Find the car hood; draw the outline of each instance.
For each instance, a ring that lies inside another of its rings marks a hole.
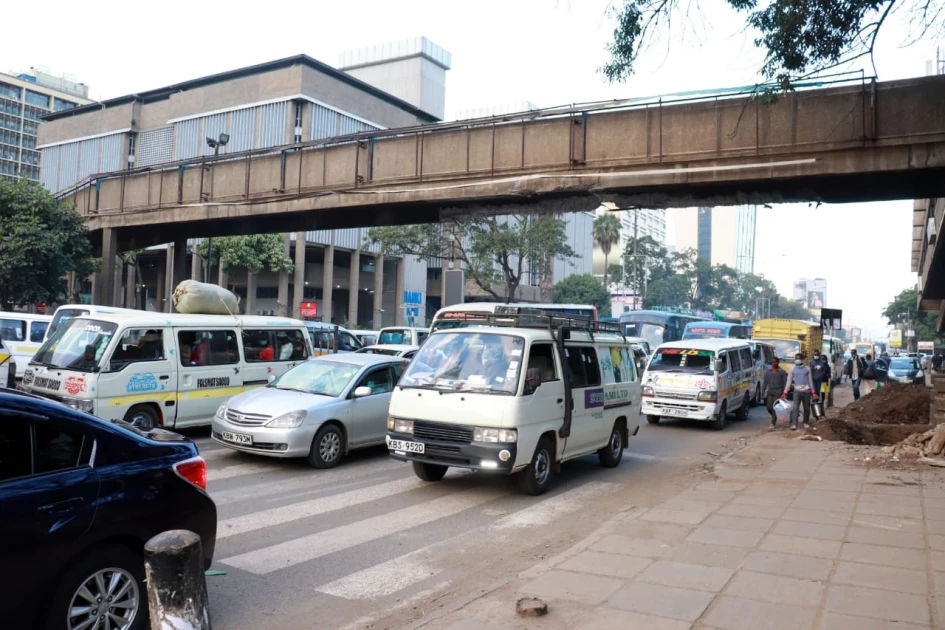
[[[272,417],[301,409],[309,410],[338,402],[339,398],[267,387],[247,391],[232,398],[227,403],[228,408],[246,413],[257,414]]]

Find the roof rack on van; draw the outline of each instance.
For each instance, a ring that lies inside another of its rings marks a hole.
[[[617,335],[626,343],[626,336],[618,323],[604,322],[595,322],[589,317],[577,315],[554,315],[535,309],[522,309],[528,312],[508,313],[469,312],[459,314],[455,317],[450,317],[451,321],[468,321],[480,323],[485,322],[488,326],[527,328],[548,330],[554,338],[557,338],[557,332],[561,330],[586,332],[593,341],[595,333]]]

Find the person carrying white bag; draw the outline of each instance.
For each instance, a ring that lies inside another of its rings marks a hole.
[[[771,429],[775,428],[778,421],[778,416],[775,409],[775,404],[781,396],[783,391],[787,385],[788,374],[779,365],[779,359],[776,357],[772,359],[771,370],[765,372],[763,378],[762,385],[762,389],[765,395],[766,408],[771,417]]]

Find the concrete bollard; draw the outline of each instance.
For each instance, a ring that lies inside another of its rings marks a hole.
[[[199,535],[186,530],[170,530],[157,535],[146,543],[144,557],[151,630],[210,630],[211,626],[201,541]]]

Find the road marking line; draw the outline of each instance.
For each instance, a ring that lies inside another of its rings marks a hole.
[[[218,469],[209,469],[207,472],[207,481],[216,481],[244,475],[273,472],[281,470],[287,470],[286,466],[273,465],[271,464],[252,463],[250,464],[239,464]]]
[[[351,600],[380,598],[389,595],[437,575],[440,571],[423,562],[422,558],[428,554],[430,549],[436,545],[431,545],[335,580],[316,588],[318,592]]]
[[[421,487],[425,484],[411,477],[329,496],[317,498],[264,510],[220,521],[218,527],[217,540],[334,511],[374,501]]]
[[[220,560],[224,564],[258,574],[265,574],[306,562],[340,551],[455,515],[474,507],[494,500],[506,494],[506,491],[487,491],[481,488],[474,488],[353,523]]]
[[[639,453],[633,453],[625,452],[623,457],[627,458],[638,459],[644,461],[655,461],[664,459],[658,456]]]
[[[609,492],[617,488],[618,484],[599,482],[590,482],[544,500],[536,505],[531,505],[500,519],[493,523],[492,528],[500,530],[536,527],[551,523],[564,514],[580,510],[583,506],[581,502],[589,498]]]

